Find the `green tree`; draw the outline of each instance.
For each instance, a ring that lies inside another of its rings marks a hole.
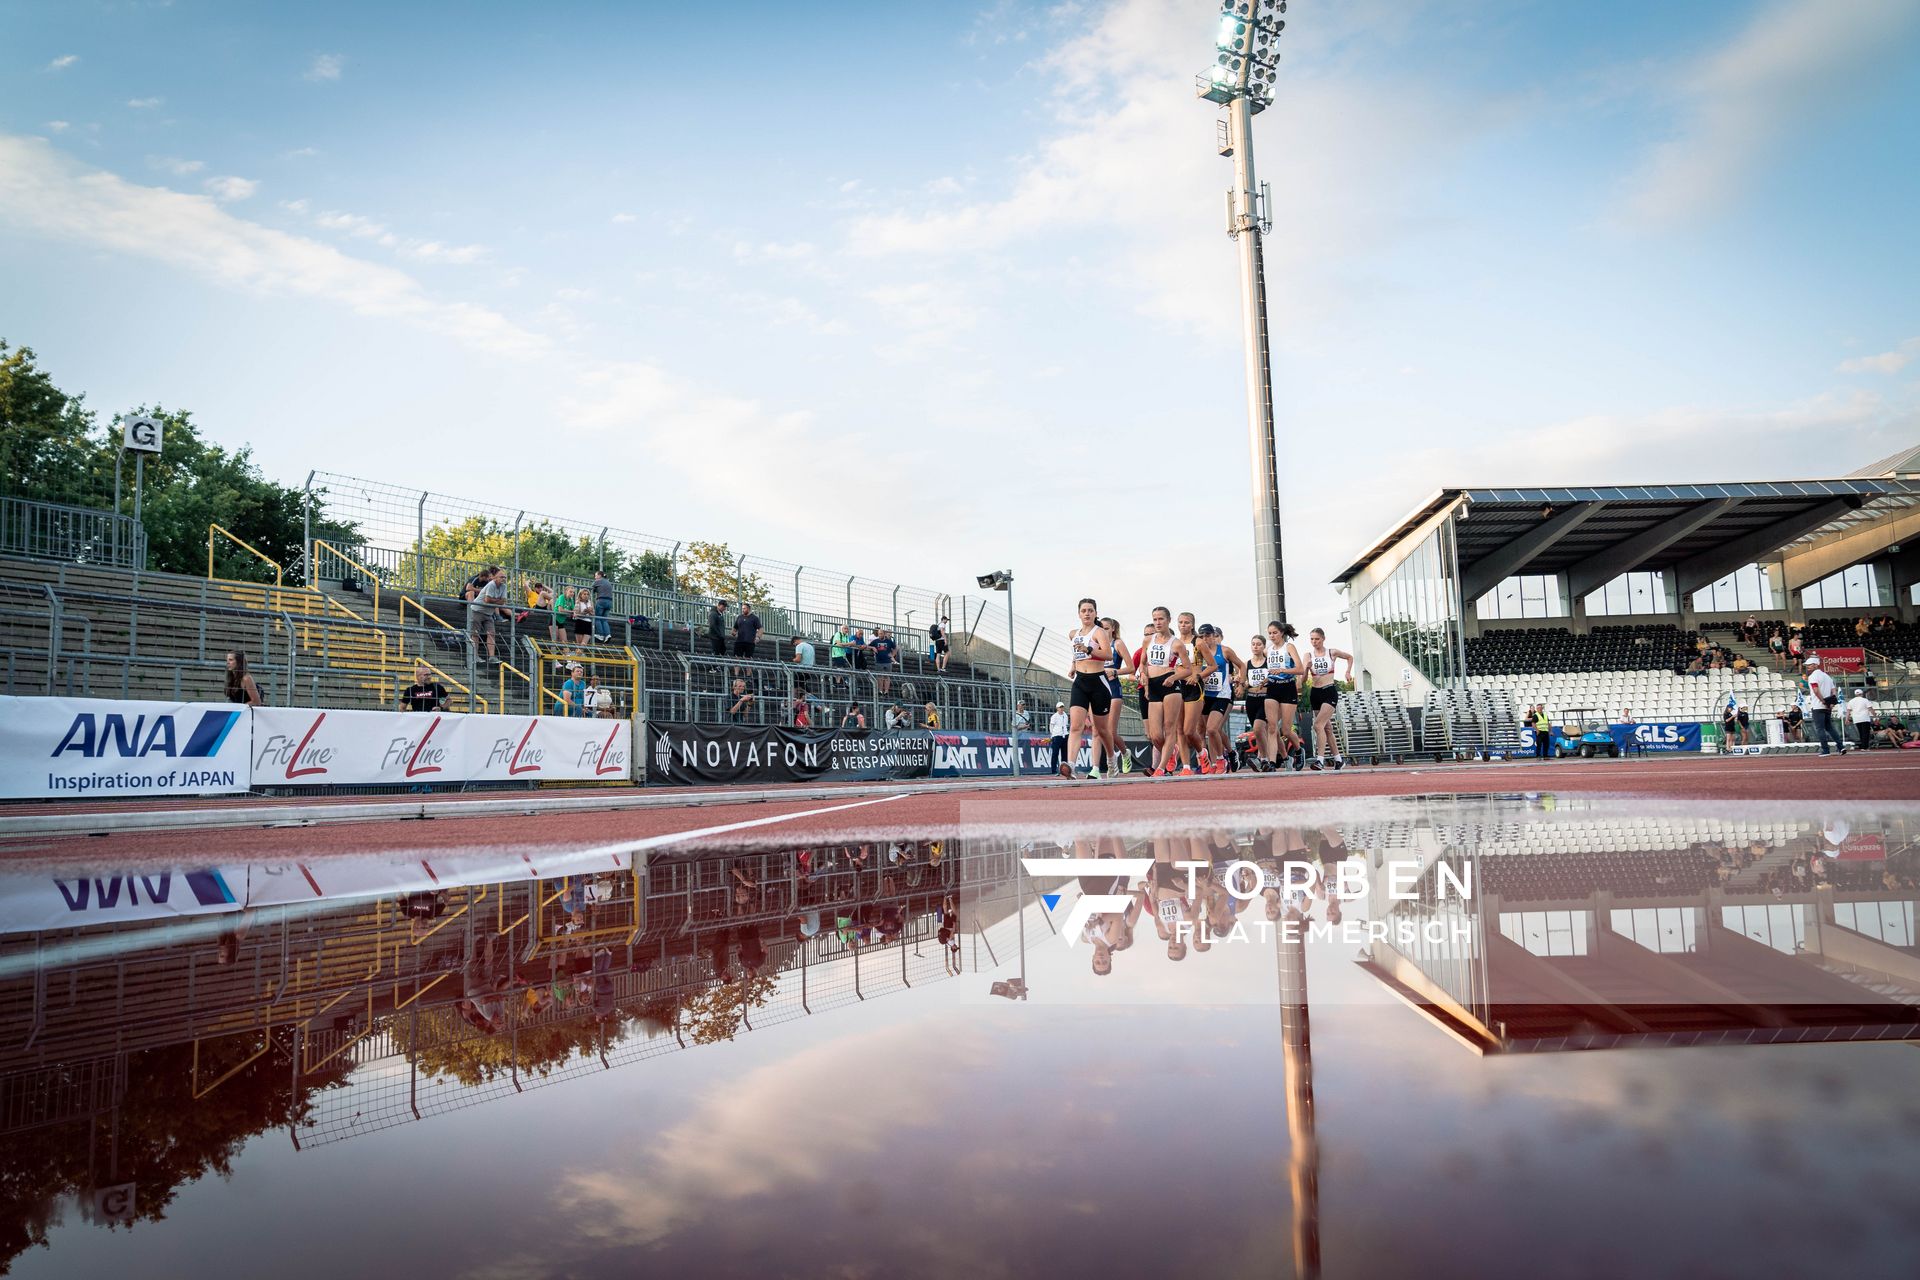
[[[772,594],[766,583],[750,572],[739,572],[738,560],[727,543],[695,541],[688,544],[679,561],[679,589],[686,594],[712,598],[736,599],[741,593],[754,604],[765,604]]]
[[[233,451],[205,439],[187,411],[154,406],[139,409],[163,422],[164,452],[146,463],[142,520],[147,536],[149,569],[191,574],[207,572],[209,527],[216,523],[292,572],[302,551],[303,492],[264,478],[245,445]],[[0,343],[0,492],[28,499],[106,510],[112,506],[115,462],[121,444],[117,418],[102,429],[80,397],[60,392],[27,347],[12,349]],[[273,573],[264,563],[224,538],[214,541],[214,576],[270,582]],[[321,520],[314,523],[314,537],[352,543],[353,527]],[[133,468],[129,463],[126,481],[129,513]]]

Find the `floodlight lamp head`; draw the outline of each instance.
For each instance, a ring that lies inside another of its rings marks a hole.
[[[1005,590],[1009,588],[1013,579],[1013,575],[1010,570],[1000,570],[978,575],[976,581],[978,586],[984,590]]]

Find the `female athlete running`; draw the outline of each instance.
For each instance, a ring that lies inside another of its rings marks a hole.
[[[1095,728],[1109,713],[1111,701],[1105,672],[1111,652],[1110,636],[1100,622],[1096,601],[1084,597],[1078,603],[1079,629],[1071,635],[1073,681],[1070,697],[1070,725],[1065,756],[1060,765],[1061,775],[1070,778],[1101,778],[1100,762],[1103,743]],[[1090,749],[1090,768],[1087,774],[1080,774],[1074,766],[1081,742],[1088,737],[1090,731],[1096,731]]]
[[[1244,682],[1245,663],[1224,643],[1219,627],[1207,623],[1197,630],[1198,656],[1195,663],[1203,674],[1203,709],[1205,738],[1209,755],[1203,758],[1205,773],[1225,774],[1232,749],[1226,727],[1230,718],[1235,688]]]
[[[1258,771],[1271,771],[1277,760],[1280,705],[1277,699],[1269,697],[1269,670],[1266,638],[1256,633],[1250,639],[1250,653],[1244,669],[1245,709],[1254,738],[1253,766]]]
[[[1194,660],[1197,641],[1194,613],[1182,611],[1177,618],[1177,631],[1191,665],[1181,687],[1183,705],[1180,726],[1188,758],[1197,760],[1198,772],[1208,772],[1210,760],[1206,752],[1204,737],[1204,697],[1201,683],[1205,673]]]
[[[1332,727],[1339,696],[1338,679],[1334,672],[1336,661],[1343,660],[1347,663],[1347,680],[1352,678],[1354,666],[1352,655],[1343,651],[1326,648],[1324,630],[1316,627],[1309,634],[1310,646],[1306,659],[1307,667],[1312,683],[1310,702],[1316,754],[1309,766],[1316,771],[1321,770],[1328,743],[1333,747],[1331,761],[1334,771],[1343,768],[1344,760]]]
[[[1130,772],[1131,757],[1122,746],[1119,734],[1119,724],[1124,704],[1122,677],[1135,671],[1134,661],[1120,638],[1119,624],[1114,618],[1101,618],[1101,624],[1107,633],[1111,650],[1104,673],[1110,697],[1110,707],[1107,715],[1097,720],[1096,727],[1106,748],[1109,775],[1117,768],[1119,772]]]
[[[1293,642],[1298,633],[1290,624],[1274,621],[1267,626],[1267,645],[1270,674],[1269,681],[1270,701],[1279,708],[1279,732],[1272,744],[1271,760],[1278,767],[1283,755],[1292,757],[1296,772],[1305,765],[1300,755],[1300,741],[1295,725],[1299,699],[1298,675],[1305,668],[1299,650]]]
[[[1153,625],[1146,638],[1140,671],[1148,700],[1147,733],[1156,751],[1154,777],[1167,776],[1177,771],[1189,774],[1193,773],[1183,732],[1183,704],[1182,683],[1190,674],[1185,643],[1170,630],[1170,612],[1163,606],[1152,610]]]

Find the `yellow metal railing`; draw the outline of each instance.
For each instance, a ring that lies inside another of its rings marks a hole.
[[[220,579],[215,572],[216,535],[253,556],[271,568],[274,574],[272,602],[271,608],[284,608],[278,598],[284,589],[284,568],[279,562],[217,523],[210,523],[208,531],[207,554],[207,578],[211,581],[239,581]],[[245,585],[264,590],[260,583],[245,583]]]
[[[399,609],[399,624],[404,627],[407,623],[407,612],[410,607],[425,621],[457,634],[464,634],[460,628],[453,626],[411,597],[402,595]]]
[[[503,661],[499,664],[497,697],[504,714],[512,704],[508,698],[505,684],[507,673],[511,672],[525,682],[530,696],[535,684],[530,675]],[[538,714],[537,704],[534,709],[534,714]]]
[[[324,579],[327,575],[323,565],[330,560],[358,571],[363,582],[368,584],[371,596],[373,618],[377,622],[381,615],[380,605],[381,583],[377,574],[355,559],[324,540],[315,540],[312,545],[313,566],[308,579],[310,584]]]

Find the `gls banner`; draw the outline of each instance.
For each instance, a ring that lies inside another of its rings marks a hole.
[[[1702,743],[1701,726],[1697,723],[1668,723],[1617,724],[1610,726],[1610,731],[1616,743],[1625,751],[1670,752],[1700,751]]]
[[[734,726],[652,721],[647,724],[646,778],[649,783],[694,784],[881,780],[927,777],[932,761],[930,736],[923,732],[818,733],[777,726]]]
[[[0,795],[9,798],[71,797],[89,795],[168,795],[237,792],[248,788],[249,719],[243,706],[220,704],[0,696]]]

